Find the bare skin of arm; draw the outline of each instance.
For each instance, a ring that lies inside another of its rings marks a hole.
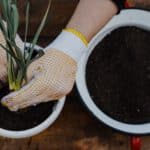
[[[67,26],[67,28],[73,28],[79,31],[86,37],[89,42],[93,36],[112,18],[117,12],[118,11],[116,5],[110,0],[80,0],[80,1],[77,8],[76,8],[75,12]],[[128,4],[133,7],[136,6],[142,7],[146,7],[150,6],[150,0],[127,0]]]
[[[116,5],[110,0],[80,0],[80,1],[75,11],[75,12],[67,26],[67,28],[71,28],[75,29],[79,31],[85,36],[88,41],[90,41],[93,36],[111,19],[117,12],[118,11]]]

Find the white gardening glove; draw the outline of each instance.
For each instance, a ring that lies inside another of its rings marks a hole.
[[[28,84],[24,86],[21,90],[14,92],[7,96],[2,99],[2,104],[7,107],[12,111],[16,111],[19,109],[25,108],[25,107],[38,104],[42,102],[45,102],[53,100],[57,100],[61,98],[69,93],[73,87],[75,80],[76,73],[77,69],[77,63],[87,48],[80,38],[76,36],[76,35],[72,33],[67,31],[63,31],[56,39],[56,40],[45,49],[45,54],[37,60],[32,63],[29,67],[27,71]]]
[[[6,53],[4,49],[0,47],[0,88],[2,87],[2,83],[3,85],[7,80],[7,60]],[[24,44],[23,43],[19,36],[17,34],[15,41],[16,39],[16,42],[19,48],[23,51]],[[3,35],[1,31],[0,32],[0,43],[4,45],[5,47],[6,43],[6,42]]]

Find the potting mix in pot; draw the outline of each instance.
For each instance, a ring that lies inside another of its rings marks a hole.
[[[36,51],[35,46],[46,21],[46,20],[50,6],[50,2],[49,4],[45,14],[37,31],[30,46],[26,46],[27,35],[28,31],[29,15],[30,5],[31,4],[27,3],[26,12],[26,25],[25,29],[24,48],[24,53],[21,53],[21,51],[17,45],[15,41],[16,36],[18,31],[19,23],[19,14],[17,6],[17,1],[15,0],[1,0],[0,5],[2,9],[2,14],[3,14],[0,19],[0,30],[1,30],[6,41],[6,45],[2,45],[5,43],[0,43],[1,48],[6,51],[7,55],[7,67],[8,79],[8,83],[3,85],[0,90],[0,99],[8,94],[13,91],[18,90],[20,89],[23,83],[26,83],[26,74],[27,68],[33,60],[39,58],[43,54],[42,50]],[[16,130],[16,131],[29,129],[34,127],[38,125],[48,118],[51,113],[52,113],[55,102],[50,102],[46,103],[40,104],[36,106],[32,106],[23,110],[20,110],[16,112],[13,112],[9,110],[5,107],[0,104],[0,128],[1,128],[9,130]],[[2,85],[3,81],[1,81]]]
[[[135,124],[139,124],[146,123],[150,122],[150,32],[136,27],[122,27],[113,31],[103,39],[93,51],[89,58],[87,65],[86,72],[86,77],[87,85],[90,95],[95,103],[103,112],[111,117],[116,120],[126,123]]]
[[[9,109],[5,107],[1,105],[0,106],[0,128],[1,128],[9,130],[13,130],[17,131],[29,129],[34,127],[38,125],[44,121],[49,117],[53,110],[53,108],[55,104],[55,102],[48,102],[46,103],[42,103],[36,106],[32,106],[27,108],[23,110],[20,110],[16,112],[11,112],[13,111],[7,110]],[[9,93],[10,93],[8,86],[5,86],[4,88],[0,90],[0,99]]]

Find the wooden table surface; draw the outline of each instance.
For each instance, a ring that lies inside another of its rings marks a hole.
[[[30,138],[15,140],[14,139],[0,138],[0,150],[129,150],[129,145],[130,145],[129,141],[130,137],[127,136],[116,132],[105,126],[100,123],[91,116],[82,104],[79,96],[77,92],[76,88],[74,88],[73,92],[69,95],[66,101],[65,106],[61,114],[54,124],[45,131],[38,135]],[[142,145],[142,150],[150,150],[150,137],[146,136],[148,137],[142,137],[143,147]]]
[[[100,123],[91,116],[82,104],[79,96],[75,87],[73,91],[68,97],[63,110],[61,114],[54,124],[45,131],[38,135],[30,138],[16,140],[12,139],[4,138],[0,137],[0,150],[129,150],[130,145],[129,141],[130,137],[121,134],[116,132],[105,126]],[[52,7],[51,13],[49,17],[49,21],[46,26],[45,30],[43,31],[42,35],[48,37],[55,36],[58,34],[68,21],[72,14],[74,9],[78,2],[78,0],[55,0]],[[36,3],[36,0],[31,0],[31,2],[37,5],[35,10],[32,7],[31,21],[30,23],[31,27],[30,31],[30,35],[33,35],[39,21],[39,16],[42,16],[43,12],[43,9],[41,9],[44,0],[38,0],[38,3]],[[142,137],[142,144],[143,142],[142,150],[150,150],[150,137],[148,136],[146,137]],[[24,16],[22,11],[21,22],[21,26],[25,25],[24,24]],[[24,34],[24,30],[23,26],[20,30],[20,34],[22,35]],[[21,3],[19,8],[23,8],[22,0],[20,0]],[[40,42],[44,45],[46,45],[44,39]],[[49,37],[47,43],[51,41]]]

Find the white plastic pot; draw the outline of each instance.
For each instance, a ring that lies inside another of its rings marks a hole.
[[[53,108],[53,111],[52,112],[46,120],[41,123],[37,126],[36,126],[33,128],[25,130],[19,131],[13,131],[0,128],[0,136],[11,138],[16,138],[16,139],[20,138],[24,138],[33,136],[40,133],[41,132],[45,130],[50,126],[53,124],[60,114],[64,106],[65,100],[66,98],[65,97],[57,101]],[[36,50],[41,49],[42,49],[41,47],[37,46],[35,46],[35,48]],[[27,45],[29,45],[28,43]]]
[[[93,38],[89,45],[89,47],[88,52],[84,55],[79,64],[79,65],[76,82],[77,83],[77,87],[81,97],[85,105],[89,110],[97,119],[110,127],[120,131],[132,134],[150,134],[150,123],[140,124],[141,125],[128,124],[117,121],[112,118],[111,118],[100,110],[95,104],[89,94],[86,82],[86,67],[88,59],[90,55],[98,43],[101,42],[102,39],[109,34],[114,30],[120,27],[131,26],[135,26],[146,30],[150,30],[150,12],[142,10],[132,9],[128,9],[130,10],[123,10],[120,14],[113,17],[111,21]]]

